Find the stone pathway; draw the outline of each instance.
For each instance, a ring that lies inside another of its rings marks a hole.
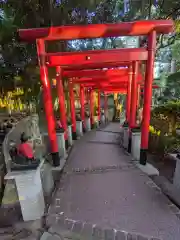
[[[104,239],[111,240],[116,234],[116,239],[124,239],[128,240],[132,239],[141,240],[159,239],[168,240],[180,240],[180,228],[179,209],[166,198],[152,180],[134,165],[130,158],[118,144],[118,131],[120,131],[119,124],[111,123],[105,129],[88,133],[81,139],[77,141],[71,153],[58,189],[54,196],[54,200],[49,209],[47,220],[47,224],[49,227],[49,233],[54,234],[55,237],[74,238],[74,233],[78,228],[79,239],[83,237],[84,226],[90,226],[89,237],[99,239]]]

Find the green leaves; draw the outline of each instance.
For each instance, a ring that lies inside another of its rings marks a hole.
[[[167,81],[167,82],[171,82],[175,83],[175,82],[179,84],[180,82],[180,72],[175,72],[177,73],[174,73],[168,76]]]

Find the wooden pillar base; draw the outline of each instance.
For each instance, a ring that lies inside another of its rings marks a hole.
[[[140,149],[140,164],[142,165],[146,165],[147,161],[147,149]]]

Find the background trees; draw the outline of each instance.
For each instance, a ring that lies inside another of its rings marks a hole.
[[[17,33],[18,28],[40,27],[53,25],[101,23],[108,23],[126,21],[130,21],[140,19],[164,19],[171,18],[175,20],[179,18],[180,8],[179,1],[175,0],[170,1],[158,0],[160,1],[138,0],[134,1],[126,0],[93,0],[89,1],[79,0],[26,0],[22,1],[12,0],[5,0],[0,2],[1,9],[0,14],[0,91],[1,95],[21,85],[26,93],[23,97],[25,102],[30,96],[30,100],[36,98],[37,94],[40,90],[40,84],[37,66],[36,52],[36,48],[34,44],[26,44],[18,42]],[[125,38],[107,38],[109,39],[78,40],[70,41],[66,43],[60,41],[51,43],[46,47],[50,51],[80,51],[94,49],[103,49],[125,47]],[[170,67],[173,59],[175,67],[175,71],[179,69],[179,33],[166,36],[162,35],[158,37],[157,57],[157,61],[161,62],[161,66],[166,60]],[[168,76],[164,77],[164,72],[171,72],[163,67],[159,79],[170,83]],[[179,22],[177,22],[176,29],[180,28]],[[140,42],[145,44],[145,38]],[[166,90],[172,87],[171,83]],[[164,91],[162,90],[161,99]],[[170,82],[174,83],[174,79]],[[166,91],[163,95],[167,95]]]

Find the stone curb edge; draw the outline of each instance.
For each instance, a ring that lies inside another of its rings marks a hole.
[[[161,239],[150,236],[143,235],[139,233],[133,233],[121,230],[113,229],[105,229],[95,224],[90,224],[85,222],[77,221],[70,219],[65,217],[63,212],[59,213],[61,214],[52,214],[48,216],[47,215],[46,223],[48,231],[51,234],[60,236],[61,238],[63,237],[71,239],[77,239],[75,240],[81,239],[85,237],[92,239],[117,240],[163,240]],[[65,234],[65,236],[62,235]]]

